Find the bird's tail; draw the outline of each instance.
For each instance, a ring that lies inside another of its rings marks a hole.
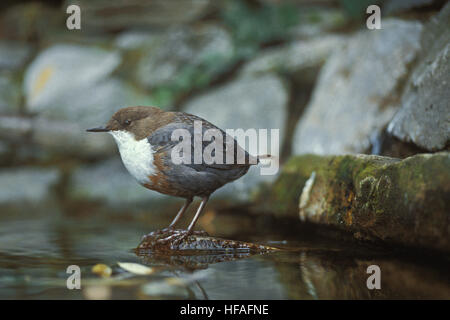
[[[266,154],[262,155],[258,155],[256,158],[257,158],[257,164],[261,163],[261,159],[262,160],[272,161],[276,159],[276,157],[270,154]]]

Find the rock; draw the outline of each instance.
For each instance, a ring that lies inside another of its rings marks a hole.
[[[13,114],[18,112],[20,106],[21,100],[21,90],[18,81],[15,81],[13,75],[8,73],[4,72],[0,74],[0,114]]]
[[[185,73],[195,68],[199,69],[198,77],[212,77],[218,73],[231,59],[233,55],[233,47],[231,38],[227,32],[222,28],[212,25],[205,25],[195,28],[180,27],[171,29],[156,39],[152,38],[150,47],[145,48],[145,55],[139,63],[136,71],[137,81],[143,86],[149,88],[165,85],[173,85],[189,87],[195,85],[192,83],[183,83]],[[185,79],[185,81],[193,82],[199,79]]]
[[[184,107],[185,112],[191,113],[206,119],[224,130],[241,128],[245,130],[253,128],[260,129],[274,129],[280,129],[280,140],[284,131],[284,121],[287,117],[286,110],[288,95],[283,83],[276,75],[265,75],[260,77],[245,76],[202,95],[192,99]],[[275,175],[261,175],[259,167],[252,167],[246,175],[216,191],[215,195],[232,195],[235,200],[248,200],[251,193],[251,188],[264,181],[268,182],[274,179]],[[271,141],[270,136],[268,140],[269,150]]]
[[[119,54],[101,49],[72,45],[54,45],[41,53],[30,65],[25,73],[24,82],[24,90],[26,97],[26,103],[29,110],[33,112],[40,112],[47,111],[52,117],[56,117],[67,112],[64,107],[69,102],[75,102],[88,94],[85,91],[93,87],[110,75],[113,70],[118,66],[121,60]],[[86,108],[81,104],[81,109]]]
[[[449,144],[450,137],[450,35],[448,31],[450,27],[450,4],[447,4],[441,12],[426,25],[421,42],[423,49],[420,54],[417,63],[413,69],[400,103],[401,108],[395,115],[388,127],[388,132],[403,141],[412,143],[424,149],[431,151],[442,150]]]
[[[103,125],[108,121],[114,112],[123,107],[137,105],[149,105],[150,98],[144,94],[142,94],[130,85],[116,78],[110,78],[93,85],[89,88],[79,87],[71,92],[66,91],[65,95],[54,99],[52,104],[47,105],[40,110],[39,114],[47,119],[60,120],[70,122],[76,122],[83,130]]]
[[[138,207],[140,205],[148,205],[150,201],[154,204],[154,200],[170,200],[170,197],[149,190],[139,185],[127,171],[121,162],[120,157],[118,156],[113,159],[104,161],[94,165],[86,165],[79,168],[73,173],[69,187],[68,195],[72,200],[95,201],[102,201],[106,206],[117,208],[125,208],[129,209]]]
[[[270,49],[265,50],[254,58],[244,67],[243,72],[248,73],[273,72],[273,71],[296,72],[303,69],[321,66],[332,52],[344,44],[345,37],[341,36],[327,35],[321,37],[309,40],[292,42],[280,48]]]
[[[2,40],[4,41],[0,41],[0,70],[5,69],[11,70],[15,70],[22,67],[28,59],[31,53],[31,47],[25,43],[6,41]]]
[[[324,225],[331,225],[350,232],[358,239],[368,239],[439,250],[450,252],[449,221],[450,171],[450,153],[443,152],[434,154],[421,154],[402,160],[384,157],[363,155],[329,156],[307,155],[292,158],[285,166],[279,178],[271,188],[260,194],[258,205],[280,217],[300,217],[301,220]]]
[[[120,55],[116,52],[91,47],[74,45],[56,45],[41,53],[33,62],[26,71],[24,87],[26,98],[26,104],[27,110],[49,120],[77,124],[81,129],[78,134],[88,128],[105,124],[114,112],[122,107],[132,105],[148,105],[150,100],[146,94],[139,91],[131,85],[111,75],[121,61]]]
[[[137,250],[149,250],[159,252],[198,252],[198,251],[219,253],[223,252],[232,253],[246,252],[251,253],[262,253],[279,250],[277,248],[245,242],[211,237],[206,233],[202,231],[194,231],[194,233],[184,239],[179,244],[172,241],[165,243],[158,243],[158,240],[168,237],[174,236],[186,230],[172,230],[170,231],[155,231],[144,236],[141,242],[138,246]]]
[[[385,19],[383,23],[383,29],[375,31],[362,31],[350,38],[347,45],[333,53],[321,70],[317,84],[310,102],[297,126],[294,136],[294,152],[298,154],[304,153],[331,154],[356,153],[365,151],[370,145],[369,138],[372,132],[382,129],[391,119],[395,111],[396,102],[399,95],[398,90],[402,82],[408,74],[408,66],[414,59],[420,47],[420,37],[423,26],[418,22],[408,22],[399,20]]]
[[[0,204],[19,203],[37,204],[46,200],[48,200],[51,195],[51,189],[58,181],[60,176],[58,170],[54,169],[50,169],[26,167],[18,167],[20,168],[8,169],[4,169],[0,170]]]
[[[169,1],[161,0],[143,0],[138,2],[132,1],[123,1],[112,6],[110,1],[98,1],[80,0],[76,3],[82,8],[83,22],[83,28],[92,31],[99,31],[107,30],[111,31],[134,28],[165,27],[174,25],[187,23],[198,18],[208,10],[213,1],[209,0],[198,0],[194,1],[176,0]],[[66,1],[65,6],[66,7],[74,2]]]

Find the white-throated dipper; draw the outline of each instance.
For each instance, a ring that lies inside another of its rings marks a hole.
[[[186,199],[185,203],[166,230],[171,231],[185,212],[195,196],[203,198],[194,217],[186,230],[180,230],[161,240],[174,240],[178,242],[190,235],[211,194],[216,190],[226,184],[243,176],[249,169],[250,165],[258,163],[258,159],[250,155],[239,146],[232,137],[233,161],[224,161],[220,163],[192,162],[176,164],[172,160],[172,150],[178,145],[179,141],[173,141],[172,134],[176,129],[183,129],[190,133],[192,150],[191,155],[193,161],[195,140],[199,138],[204,149],[210,142],[203,141],[203,135],[207,129],[217,130],[223,137],[224,157],[230,148],[225,145],[227,135],[224,131],[205,120],[197,116],[182,112],[168,112],[155,107],[141,106],[123,108],[117,111],[104,127],[88,129],[89,132],[109,132],[114,138],[118,146],[123,163],[131,175],[142,185],[147,188],[161,193]],[[244,162],[235,161],[237,156],[237,150],[241,150],[245,156]],[[201,131],[194,130],[194,124],[201,122]]]

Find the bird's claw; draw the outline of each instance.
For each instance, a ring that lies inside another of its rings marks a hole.
[[[169,244],[172,246],[176,246],[180,245],[183,241],[191,235],[206,236],[208,236],[208,233],[204,231],[198,231],[180,230],[176,230],[172,229],[170,230],[171,234],[163,238],[160,238],[156,240],[157,245],[158,244],[165,244],[163,245]]]
[[[188,237],[190,233],[186,230],[172,230],[176,231],[171,234],[163,238],[158,239],[155,243],[162,244],[170,244],[173,246],[179,245],[180,243]]]

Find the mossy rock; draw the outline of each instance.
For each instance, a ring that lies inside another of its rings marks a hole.
[[[385,157],[366,155],[325,156],[305,155],[294,157],[286,164],[278,180],[271,186],[261,192],[257,200],[257,206],[264,206],[265,210],[279,217],[297,216],[302,220],[320,224],[333,225],[352,232],[356,238],[381,240],[400,243],[406,245],[450,251],[449,227],[450,215],[450,152],[442,152],[434,154],[421,154],[402,160]]]

